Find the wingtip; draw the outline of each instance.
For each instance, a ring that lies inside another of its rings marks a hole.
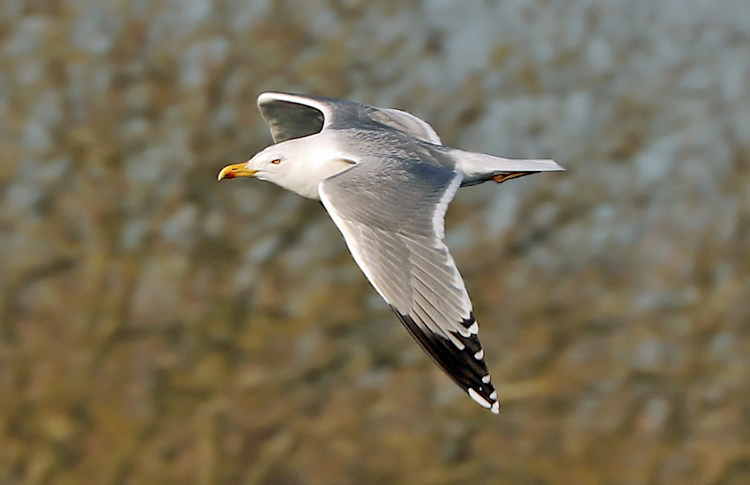
[[[483,407],[491,410],[492,404],[472,388],[468,388],[467,392],[472,399],[477,403]]]
[[[270,101],[274,99],[278,99],[278,95],[282,95],[285,93],[281,93],[272,91],[266,91],[259,94],[257,98],[257,103],[259,107],[266,102]]]
[[[490,400],[488,400],[479,393],[472,388],[468,388],[467,391],[470,397],[477,403],[483,407],[490,410],[494,414],[499,414],[500,405],[497,399],[497,394],[495,390],[488,396]]]
[[[311,99],[308,95],[274,91],[264,91],[259,94],[257,100],[259,106],[270,101],[285,101],[305,104],[305,101]]]

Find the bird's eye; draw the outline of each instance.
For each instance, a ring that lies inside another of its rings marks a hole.
[[[280,164],[281,163],[281,159],[275,159],[270,162],[270,163],[276,165]]]

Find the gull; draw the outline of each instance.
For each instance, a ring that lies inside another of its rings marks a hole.
[[[444,218],[448,205],[459,188],[489,181],[500,182],[538,172],[559,171],[564,169],[552,160],[509,159],[447,147],[428,123],[405,111],[373,107],[350,101],[320,96],[267,92],[258,97],[258,108],[270,127],[274,142],[246,162],[223,167],[218,176],[219,180],[240,177],[252,177],[271,182],[305,197],[320,200],[341,233],[352,256],[374,288],[390,306],[411,335],[436,363],[475,401],[495,414],[499,413],[498,395],[491,381],[478,335],[478,327],[464,282],[444,241]]]

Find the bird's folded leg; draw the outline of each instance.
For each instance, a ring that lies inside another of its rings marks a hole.
[[[517,178],[538,172],[508,172],[506,173],[502,173],[492,176],[491,179],[498,183],[501,183],[511,179]]]

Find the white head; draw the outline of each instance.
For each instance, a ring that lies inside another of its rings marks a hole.
[[[240,177],[252,177],[272,182],[282,187],[309,198],[319,199],[318,190],[318,185],[324,179],[351,165],[338,157],[334,156],[329,150],[321,149],[314,136],[302,138],[289,140],[267,147],[252,157],[249,161],[224,167],[219,173],[218,180]]]

